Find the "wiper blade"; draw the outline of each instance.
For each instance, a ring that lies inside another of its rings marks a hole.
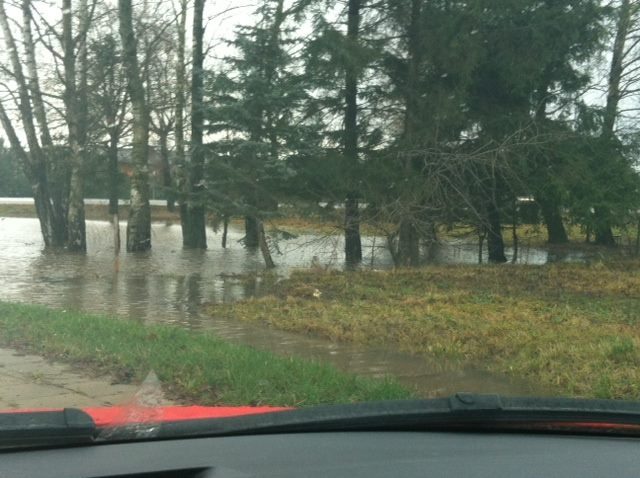
[[[0,448],[43,446],[57,446],[83,444],[92,442],[96,434],[96,427],[91,417],[82,410],[68,408],[63,410],[47,411],[26,411],[4,412],[0,413]]]
[[[424,400],[378,402],[318,407],[239,417],[161,423],[154,438],[167,438],[278,433],[345,431],[529,431],[622,434],[640,436],[640,403],[608,400],[584,400],[580,399],[503,397],[496,395],[480,395],[459,393],[449,398]],[[136,438],[133,434],[125,427],[110,432],[110,439]]]

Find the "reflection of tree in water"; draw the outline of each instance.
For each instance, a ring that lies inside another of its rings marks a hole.
[[[201,325],[200,314],[200,307],[203,301],[202,286],[203,280],[200,272],[178,277],[176,280],[175,297],[175,303],[180,308],[181,316],[180,323],[191,328],[197,328]],[[212,295],[215,292],[211,291]]]
[[[25,270],[28,278],[27,285],[22,292],[22,300],[26,299],[33,302],[73,309],[82,309],[85,305],[85,299],[87,290],[87,275],[91,278],[93,284],[99,276],[98,270],[93,267],[85,254],[67,253],[63,251],[43,251],[27,264]]]
[[[149,275],[135,275],[131,274],[125,276],[125,296],[128,307],[126,312],[129,318],[136,320],[143,321],[149,319],[148,315],[149,311],[148,309],[150,293]]]

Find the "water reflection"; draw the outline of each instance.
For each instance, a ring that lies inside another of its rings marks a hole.
[[[345,370],[371,376],[390,374],[419,389],[424,396],[444,395],[460,390],[480,392],[529,393],[527,385],[474,370],[461,370],[451,364],[436,362],[386,349],[366,348],[277,331],[261,325],[241,323],[201,314],[201,304],[211,302],[227,302],[258,294],[263,284],[260,277],[248,281],[245,274],[264,270],[259,252],[245,250],[239,242],[243,235],[241,230],[230,227],[227,249],[222,249],[220,235],[210,230],[207,234],[210,249],[206,251],[182,250],[180,225],[155,223],[152,227],[153,251],[141,254],[119,254],[117,268],[112,246],[112,232],[110,223],[95,221],[87,222],[88,255],[43,252],[38,220],[22,218],[0,218],[0,299],[44,304],[57,307],[107,313],[142,321],[171,323],[193,329],[211,329],[225,339],[277,352],[327,361]],[[318,264],[323,267],[343,267],[342,238],[303,235],[276,242],[277,252],[274,257],[278,265],[278,274],[286,275],[291,269]],[[435,263],[476,263],[478,258],[477,246],[458,241],[435,247],[431,253]],[[381,238],[366,237],[363,241],[367,267],[388,268],[392,266],[391,256],[379,245],[385,243]],[[521,248],[518,260],[523,263],[542,264],[551,258],[546,250]],[[580,255],[567,256],[562,260],[582,260]]]

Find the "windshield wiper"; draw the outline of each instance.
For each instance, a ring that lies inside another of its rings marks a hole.
[[[425,400],[378,402],[318,407],[231,418],[211,419],[161,423],[154,438],[167,438],[278,433],[348,431],[526,431],[590,433],[640,436],[640,403],[608,400],[591,400],[552,398],[523,398],[468,394],[459,393],[449,398]],[[126,438],[135,438],[135,434],[123,427],[109,433],[109,439]]]
[[[4,412],[0,413],[0,448],[47,446],[57,446],[83,444],[92,442],[96,434],[96,427],[91,417],[82,410],[74,409],[65,409],[53,411],[26,411]]]

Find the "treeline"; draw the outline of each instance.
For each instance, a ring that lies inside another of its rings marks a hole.
[[[221,43],[207,44],[215,21],[207,26],[205,0],[183,0],[136,4],[119,0],[117,10],[91,0],[64,0],[54,22],[32,0],[23,0],[19,6],[0,1],[0,23],[6,47],[4,71],[7,94],[0,103],[0,118],[13,155],[20,160],[32,188],[46,246],[85,251],[83,200],[91,156],[101,154],[110,172],[111,197],[117,199],[119,176],[118,151],[130,145],[131,207],[127,232],[127,251],[151,248],[149,197],[149,144],[160,153],[162,180],[169,207],[180,210],[184,247],[206,248],[206,216],[212,213],[226,222],[233,216],[245,217],[247,247],[260,247],[267,265],[273,265],[263,222],[278,213],[279,203],[328,203],[344,213],[345,260],[357,264],[362,258],[360,229],[363,222],[381,232],[397,265],[417,265],[442,227],[471,226],[488,246],[490,262],[506,262],[502,226],[523,220],[522,202],[534,200],[551,244],[567,243],[569,225],[580,225],[595,244],[614,247],[616,231],[637,226],[640,207],[637,112],[640,87],[640,7],[634,1],[566,0],[399,0],[391,1],[261,0],[255,12]]]

